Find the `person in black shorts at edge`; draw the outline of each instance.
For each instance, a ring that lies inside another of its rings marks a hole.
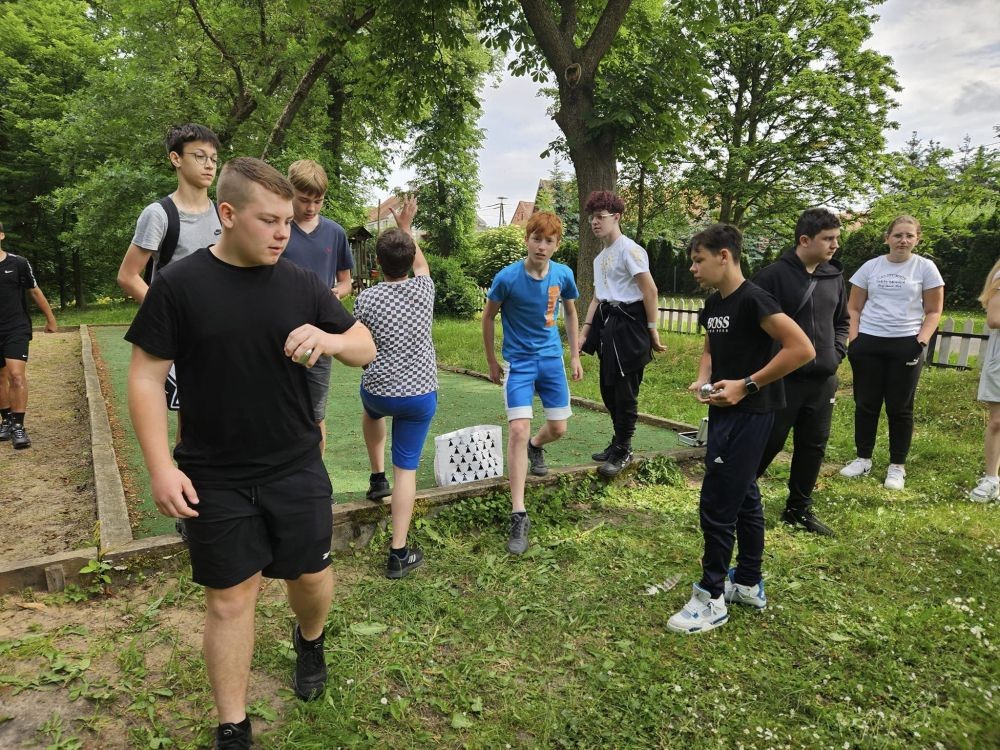
[[[29,261],[25,258],[6,251],[1,247],[6,235],[0,222],[0,442],[10,441],[15,450],[30,448],[32,444],[24,425],[28,396],[28,383],[26,373],[30,342],[32,338],[32,327],[25,294],[26,289],[46,318],[45,333],[57,331],[57,323],[50,306],[37,284]]]
[[[261,160],[242,157],[231,160],[222,170],[217,193],[223,232],[218,242],[164,268],[156,278],[125,337],[133,346],[128,383],[129,410],[149,473],[153,499],[161,514],[185,519],[194,581],[205,587],[206,613],[202,648],[218,716],[216,748],[250,748],[252,729],[245,708],[253,646],[255,608],[262,577],[284,579],[296,622],[292,636],[297,659],[292,686],[300,700],[311,700],[323,694],[327,673],[323,649],[324,625],[332,598],[333,580],[329,565],[332,529],[331,484],[319,452],[320,432],[314,420],[305,372],[322,355],[333,356],[351,367],[370,363],[377,353],[369,331],[355,320],[317,276],[281,257],[291,231],[293,190],[287,179]],[[160,394],[172,363],[185,387],[181,408],[184,430],[172,462],[168,443],[166,405]]]

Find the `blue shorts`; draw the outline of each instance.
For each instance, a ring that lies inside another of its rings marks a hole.
[[[376,420],[388,416],[392,417],[392,444],[391,449],[393,466],[406,470],[414,470],[418,468],[421,454],[437,404],[437,391],[415,396],[395,397],[374,396],[361,386],[360,392],[362,404],[369,417]]]
[[[546,420],[553,421],[567,420],[572,414],[570,406],[570,394],[563,360],[561,356],[532,359],[521,359],[504,363],[504,380],[503,385],[506,410],[508,421],[516,419],[531,419],[533,415],[532,403],[534,395],[537,392],[542,403]]]

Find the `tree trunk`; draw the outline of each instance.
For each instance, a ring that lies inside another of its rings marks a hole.
[[[646,216],[645,197],[645,189],[646,169],[644,165],[640,165],[639,172],[639,179],[637,195],[637,223],[636,234],[634,238],[635,242],[641,246],[645,247],[644,240],[644,228]]]
[[[80,254],[78,249],[74,249],[72,254],[73,270],[73,278],[75,298],[75,304],[77,308],[82,309],[86,307],[83,290],[83,277],[81,263]]]
[[[607,137],[595,142],[583,143],[576,147],[570,149],[570,157],[573,164],[577,181],[581,224],[579,236],[580,240],[576,279],[580,295],[577,304],[580,315],[584,315],[593,296],[594,288],[593,261],[604,246],[590,231],[589,220],[584,211],[584,207],[591,192],[599,190],[614,190],[617,182],[616,150],[612,138]]]
[[[327,85],[330,101],[327,107],[328,129],[328,150],[330,154],[330,166],[335,180],[339,186],[342,177],[343,169],[342,165],[344,136],[343,125],[344,112],[347,100],[347,93],[343,82],[337,74],[328,74],[327,79]]]

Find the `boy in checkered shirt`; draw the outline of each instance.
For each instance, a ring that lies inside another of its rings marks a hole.
[[[436,358],[431,335],[435,291],[428,264],[413,236],[412,222],[418,206],[415,199],[407,196],[398,212],[392,211],[398,228],[387,230],[376,241],[376,254],[384,281],[360,293],[355,303],[354,314],[372,333],[378,352],[375,360],[364,368],[360,390],[363,407],[362,427],[372,470],[367,498],[376,502],[391,494],[392,541],[385,576],[400,579],[423,562],[422,550],[407,547],[407,533],[412,514],[416,490],[416,475],[421,453],[437,404],[437,381]],[[392,460],[394,481],[392,491],[385,475],[384,454],[387,431],[385,421],[386,416],[392,417]]]

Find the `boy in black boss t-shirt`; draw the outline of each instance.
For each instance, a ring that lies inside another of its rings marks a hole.
[[[710,630],[728,621],[727,601],[763,609],[767,604],[760,570],[764,547],[764,517],[755,473],[772,425],[774,410],[784,406],[781,378],[816,356],[807,336],[781,309],[774,297],[745,279],[740,268],[741,234],[737,228],[716,223],[693,237],[689,246],[692,274],[703,287],[715,289],[700,315],[700,323],[707,331],[697,379],[689,388],[699,394],[704,383],[712,386],[712,395],[698,399],[709,404],[709,424],[705,474],[700,497],[700,523],[704,535],[703,574],[688,603],[668,620],[668,629],[681,633],[696,633]],[[736,568],[728,568],[736,539],[740,543]],[[779,352],[771,357],[775,340],[782,346]]]
[[[334,588],[328,562],[332,529],[331,486],[319,452],[320,432],[314,420],[304,369],[326,354],[354,367],[372,362],[376,351],[368,330],[354,319],[316,275],[282,258],[292,222],[292,187],[282,175],[259,159],[235,158],[225,165],[217,188],[223,233],[218,243],[164,268],[151,286],[125,338],[133,344],[128,386],[130,413],[149,473],[152,496],[161,514],[185,519],[194,581],[205,586],[206,616],[203,649],[218,714],[217,743],[230,747],[250,747],[251,730],[245,704],[254,639],[254,613],[262,576],[285,579],[296,622],[292,639],[298,656],[293,685],[302,700],[318,698],[327,682],[322,633]],[[158,397],[172,362],[185,386],[181,407],[184,429],[172,463],[168,443],[165,401]]]

